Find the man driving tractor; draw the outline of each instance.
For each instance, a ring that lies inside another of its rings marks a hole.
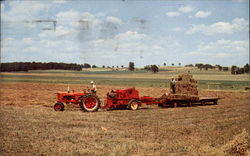
[[[93,81],[90,82],[91,86],[91,89],[90,89],[92,93],[96,94],[97,89],[96,86]]]

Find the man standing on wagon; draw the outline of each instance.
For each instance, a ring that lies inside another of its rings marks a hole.
[[[174,78],[172,78],[170,82],[170,86],[172,90],[172,93],[176,94],[175,93],[175,86],[176,82]]]

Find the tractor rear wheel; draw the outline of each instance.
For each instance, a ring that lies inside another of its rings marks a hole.
[[[139,107],[139,101],[138,101],[134,99],[130,100],[128,104],[128,108],[132,110],[137,110]]]
[[[159,106],[157,107],[164,107],[162,103],[161,103],[157,105]]]
[[[92,112],[97,111],[100,107],[100,103],[101,105],[100,99],[94,94],[88,94],[82,97],[80,102],[80,106],[83,111]]]
[[[64,104],[59,102],[57,102],[54,106],[54,110],[57,111],[63,111],[64,109]]]

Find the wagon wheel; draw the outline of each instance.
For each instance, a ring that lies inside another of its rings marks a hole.
[[[172,104],[175,109],[178,105],[178,102],[177,101],[173,101]]]
[[[159,106],[157,107],[164,107],[162,103],[161,103],[157,105]]]
[[[188,101],[188,106],[191,107],[192,107],[193,104],[192,101]]]
[[[214,100],[214,104],[217,105],[218,104],[218,100]]]
[[[139,107],[139,101],[138,101],[134,99],[130,100],[128,104],[128,108],[132,110],[137,110]]]
[[[64,104],[59,102],[54,105],[54,110],[57,111],[63,111],[64,109]]]
[[[100,107],[100,102],[101,104],[99,97],[94,94],[88,94],[82,97],[80,102],[80,106],[83,111],[92,112],[97,111]]]
[[[205,101],[202,100],[201,103],[202,106],[205,106]]]

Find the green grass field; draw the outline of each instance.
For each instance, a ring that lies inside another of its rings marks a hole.
[[[87,84],[91,81],[95,81],[97,85],[120,85],[118,86],[145,87],[162,88],[169,87],[169,80],[173,77],[178,77],[178,75],[190,72],[197,81],[198,79],[198,89],[206,89],[233,90],[243,90],[247,86],[249,86],[249,74],[232,75],[228,72],[219,71],[214,69],[214,70],[201,71],[195,68],[185,67],[170,67],[157,73],[153,73],[148,71],[143,70],[131,71],[117,71],[92,69],[88,70],[80,71],[51,70],[41,70],[25,72],[20,72],[2,73],[0,78],[1,82],[19,82],[42,83],[53,83],[76,84]]]

